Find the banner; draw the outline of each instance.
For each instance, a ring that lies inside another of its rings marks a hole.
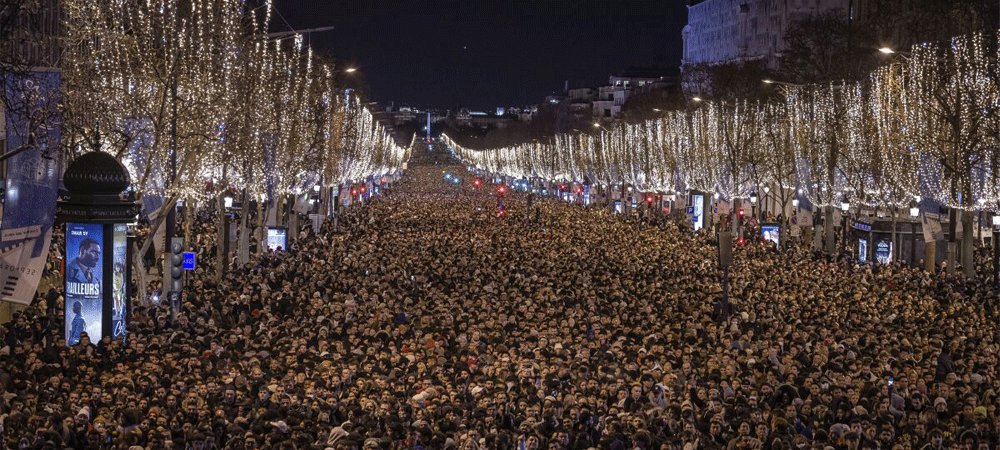
[[[89,224],[67,223],[66,228],[65,320],[65,336],[67,344],[71,346],[79,342],[81,333],[87,332],[93,343],[102,337],[102,320],[103,302],[102,298],[103,272],[102,256],[103,224]]]
[[[311,206],[310,201],[310,194],[308,191],[300,195],[295,196],[295,200],[293,208],[294,211],[299,214],[307,214]]]
[[[936,242],[943,239],[944,237],[940,221],[940,214],[934,213],[928,213],[926,212],[922,214],[922,230],[925,242],[926,243]]]
[[[26,305],[32,301],[44,269],[49,250],[61,172],[59,165],[58,150],[61,129],[52,114],[53,121],[31,130],[27,119],[18,111],[8,111],[5,119],[7,151],[17,151],[29,145],[28,134],[33,134],[36,140],[32,146],[7,159],[7,173],[0,236],[0,300]],[[58,72],[39,72],[29,79],[11,78],[3,88],[7,90],[9,97],[31,111],[46,115],[60,81]]]

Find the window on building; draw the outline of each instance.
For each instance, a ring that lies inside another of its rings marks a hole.
[[[611,109],[607,108],[605,109],[604,110],[604,117],[606,118],[610,118],[611,116]]]

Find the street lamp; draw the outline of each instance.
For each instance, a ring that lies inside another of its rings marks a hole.
[[[766,84],[775,84],[783,86],[792,87],[803,87],[804,85],[794,83],[772,80],[774,79],[762,79],[761,81]]]
[[[1000,212],[992,216],[993,234],[993,238],[992,238],[994,250],[994,282],[995,286],[1000,286],[1000,242],[998,242],[998,237],[1000,237]]]
[[[878,51],[884,54],[894,54],[897,52],[891,48],[887,47],[882,47],[878,49]]]
[[[691,98],[693,99],[692,100],[696,102],[700,102],[704,100],[700,97],[696,96]]]

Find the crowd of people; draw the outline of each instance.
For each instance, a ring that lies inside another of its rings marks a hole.
[[[387,195],[343,211],[336,227],[328,220],[321,230],[307,230],[284,251],[267,253],[217,279],[211,262],[189,276],[184,305],[173,321],[167,307],[136,298],[126,342],[87,336],[70,348],[62,339],[62,299],[53,295],[55,316],[33,307],[2,328],[4,345],[0,352],[0,417],[4,448],[59,449],[547,449],[792,450],[927,449],[998,450],[998,291],[980,283],[902,266],[848,267],[753,243],[737,249],[725,309],[715,248],[705,236],[681,230],[672,221],[651,227],[617,219],[605,209],[584,208],[555,200],[535,200],[530,213],[522,193],[509,192],[500,218],[494,187],[446,183],[441,171],[463,172],[440,153],[416,153],[408,171]],[[192,228],[203,252],[211,252],[214,233],[210,220]]]

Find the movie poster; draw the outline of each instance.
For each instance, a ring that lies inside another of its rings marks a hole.
[[[112,339],[126,335],[126,320],[128,295],[127,290],[127,256],[128,252],[127,229],[127,224],[115,224],[113,232],[113,267],[112,290],[113,305],[112,314]]]
[[[889,240],[877,240],[875,248],[875,254],[876,260],[879,264],[886,265],[891,264],[893,255],[892,250],[892,242]]]
[[[858,261],[863,263],[867,262],[868,248],[868,240],[864,238],[858,238]]]
[[[283,250],[287,250],[287,229],[283,228],[267,228],[267,246],[271,251],[275,251],[279,249]]]
[[[81,333],[86,332],[90,337],[92,342],[98,341],[102,334],[102,317],[103,303],[102,299],[103,269],[102,265],[103,224],[88,224],[68,223],[66,232],[65,313],[65,337],[68,345],[76,345],[80,340]]]

